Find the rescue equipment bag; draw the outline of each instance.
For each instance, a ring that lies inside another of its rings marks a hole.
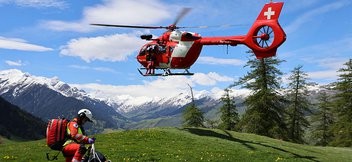
[[[51,149],[55,150],[59,150],[61,151],[66,140],[66,128],[69,121],[66,119],[53,119],[48,122],[46,133],[46,140],[47,144]]]

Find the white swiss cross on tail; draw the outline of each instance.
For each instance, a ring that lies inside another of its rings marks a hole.
[[[268,20],[271,19],[271,16],[275,15],[275,11],[274,10],[273,12],[271,7],[268,7],[268,9],[265,13],[264,11],[264,16],[266,16]]]

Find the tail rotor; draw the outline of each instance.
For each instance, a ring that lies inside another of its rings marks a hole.
[[[255,42],[259,47],[264,48],[268,48],[272,45],[274,38],[274,34],[273,29],[269,26],[263,26],[259,28],[259,29],[253,37],[255,40]]]

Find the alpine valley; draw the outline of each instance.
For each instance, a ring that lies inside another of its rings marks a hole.
[[[61,81],[56,77],[52,78],[48,78],[36,76],[14,69],[0,71],[0,93],[1,97],[25,111],[45,121],[52,118],[63,117],[70,118],[74,117],[78,110],[82,108],[87,108],[91,110],[94,115],[95,123],[89,126],[95,128],[90,130],[102,131],[106,128],[117,129],[134,129],[163,126],[182,126],[182,111],[191,103],[191,95],[184,93],[166,98],[155,98],[146,102],[135,104],[128,101],[132,98],[121,96],[116,96],[109,98],[102,98],[97,96],[97,92],[92,92],[88,93],[84,91]],[[214,121],[219,121],[220,114],[219,109],[222,105],[221,98],[221,94],[213,94],[207,91],[202,91],[195,94],[195,103],[204,113],[206,119]],[[236,105],[239,113],[242,114],[245,109],[243,102],[244,98],[250,93],[247,91],[242,91],[234,95]],[[309,86],[310,94],[315,94],[321,91],[332,91],[325,87],[316,85]]]

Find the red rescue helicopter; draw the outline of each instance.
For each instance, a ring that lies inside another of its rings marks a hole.
[[[144,69],[148,70],[144,74],[139,68],[138,71],[144,76],[157,76],[180,75],[194,75],[187,70],[195,63],[195,62],[199,56],[204,45],[227,45],[236,46],[239,44],[243,44],[249,47],[254,53],[258,59],[274,56],[276,55],[277,48],[286,40],[286,35],[278,22],[279,16],[284,3],[282,2],[271,2],[264,5],[263,9],[246,35],[236,36],[202,37],[200,34],[191,32],[177,30],[184,27],[180,27],[176,26],[177,22],[191,9],[184,9],[179,15],[174,23],[168,26],[144,26],[122,25],[98,24],[90,24],[92,25],[112,27],[138,28],[153,29],[164,29],[168,30],[159,37],[153,40],[152,35],[142,35],[141,38],[150,41],[141,48],[137,56],[137,61],[144,67],[140,69]],[[182,73],[172,73],[171,69],[183,69],[186,71]],[[163,73],[157,74],[154,73],[154,69],[159,69],[163,70]]]

